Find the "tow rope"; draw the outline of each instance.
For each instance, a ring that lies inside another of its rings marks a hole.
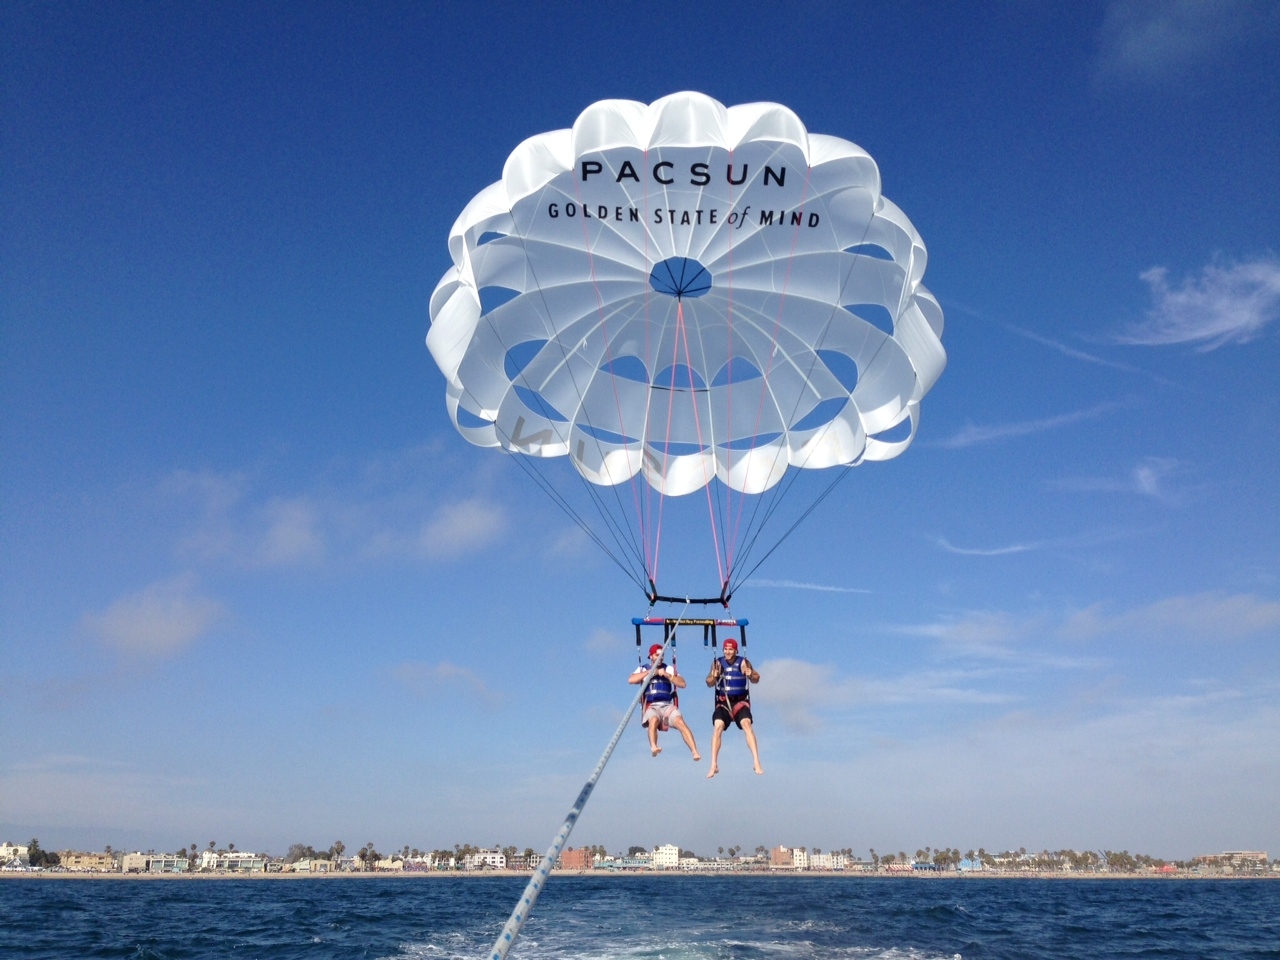
[[[492,949],[488,960],[505,960],[544,887],[548,877],[614,749],[621,738],[650,681],[656,672],[658,664],[653,664],[599,760],[594,770],[582,788],[558,833],[533,874]],[[674,637],[668,636],[663,646],[664,657]]]

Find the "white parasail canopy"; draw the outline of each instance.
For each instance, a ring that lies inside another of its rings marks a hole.
[[[568,456],[580,474],[594,484],[617,485],[639,475],[663,495],[687,495],[717,478],[736,492],[756,494],[775,486],[789,468],[823,468],[891,458],[905,450],[915,435],[920,401],[945,368],[942,309],[921,282],[927,260],[923,242],[903,212],[880,194],[879,168],[863,149],[840,138],[809,133],[792,110],[768,102],[727,107],[702,94],[685,91],[651,103],[607,99],[587,107],[572,127],[529,138],[508,157],[501,179],[478,194],[455,221],[448,243],[454,264],[432,293],[427,347],[447,379],[447,406],[458,430],[472,443],[537,457]]]

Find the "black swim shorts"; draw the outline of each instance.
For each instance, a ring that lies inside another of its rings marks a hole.
[[[716,721],[721,721],[726,728],[732,723],[736,723],[741,730],[743,720],[753,720],[748,696],[730,697],[727,701],[723,699],[716,700],[713,716],[713,726]]]

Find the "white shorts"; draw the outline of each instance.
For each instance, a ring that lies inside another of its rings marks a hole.
[[[681,717],[681,713],[677,705],[673,702],[657,702],[646,706],[642,715],[642,723],[647,725],[652,721],[657,721],[659,725],[658,730],[665,731],[669,729],[670,721]]]

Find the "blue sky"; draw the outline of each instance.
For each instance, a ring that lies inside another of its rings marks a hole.
[[[1266,3],[1008,3],[940,13],[928,4],[551,5],[13,5],[3,13],[4,136],[0,412],[0,838],[81,847],[226,843],[281,852],[292,842],[430,846],[501,842],[544,849],[630,699],[631,620],[645,601],[505,456],[466,445],[444,412],[444,382],[424,346],[428,295],[450,262],[445,242],[453,219],[524,137],[569,125],[589,102],[700,90],[729,105],[767,99],[792,107],[810,130],[854,140],[879,162],[886,195],[906,210],[930,249],[926,283],[944,306],[949,367],[924,403],[921,434],[902,458],[858,468],[735,597],[734,613],[752,619],[748,654],[764,675],[755,698],[765,778],[754,778],[740,737],[730,734],[715,781],[674,748],[651,760],[638,727],[625,737],[571,843],[715,846],[1126,848],[1170,856],[1280,845],[1280,522],[1275,508],[1280,424],[1280,189],[1280,13]],[[695,691],[684,702],[703,747],[709,746],[709,698]],[[671,551],[695,569],[705,543],[693,521]],[[700,675],[706,657],[688,644],[680,667]]]

